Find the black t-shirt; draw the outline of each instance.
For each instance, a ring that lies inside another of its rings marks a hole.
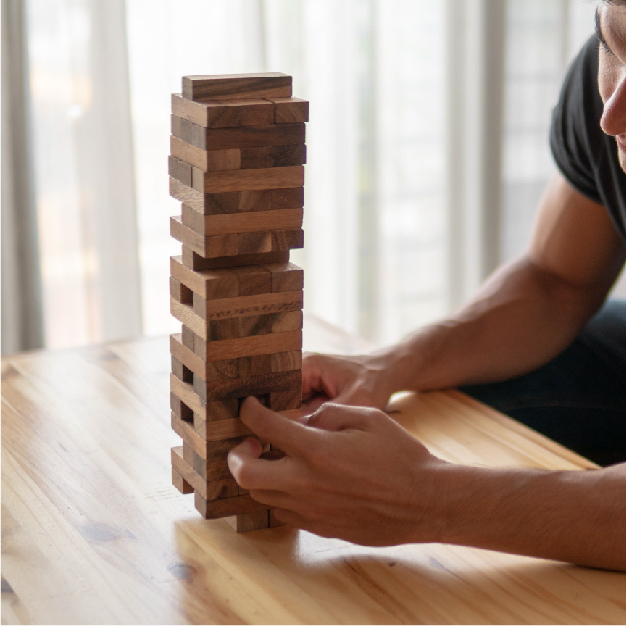
[[[599,126],[603,108],[598,86],[598,38],[594,35],[589,39],[572,64],[565,79],[558,103],[553,112],[550,134],[550,145],[554,159],[561,172],[574,188],[584,195],[606,207],[610,214],[622,238],[626,241],[626,175],[619,165],[617,144],[614,137],[606,135]]]

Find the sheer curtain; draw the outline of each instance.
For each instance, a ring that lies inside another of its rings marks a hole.
[[[124,0],[26,0],[32,112],[34,177],[38,220],[42,283],[42,296],[47,347],[57,347],[130,337],[141,333],[141,295],[139,277],[134,158],[131,127]]]
[[[306,271],[305,309],[377,343],[388,342],[456,307],[498,263],[518,253],[526,242],[539,193],[553,170],[546,139],[549,119],[568,60],[591,32],[594,3],[583,0],[153,0],[28,0],[31,71],[46,328],[54,346],[145,332],[152,335],[176,330],[168,305],[169,256],[179,249],[169,235],[168,217],[179,212],[178,204],[167,195],[170,93],[179,91],[181,75],[281,71],[294,76],[294,94],[310,100],[305,211],[305,249],[291,255]]]

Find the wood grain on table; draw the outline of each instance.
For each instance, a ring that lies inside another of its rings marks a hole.
[[[205,521],[196,513],[191,496],[182,496],[170,485],[170,448],[180,442],[169,426],[169,339],[165,337],[74,349],[24,354],[2,360],[2,623],[626,623],[626,575],[477,549],[437,544],[366,548],[284,527],[237,535],[224,520]],[[393,400],[394,417],[443,459],[479,465],[587,469],[593,464],[455,391],[404,395]],[[363,350],[368,346],[314,319],[305,323],[305,347],[340,352]]]

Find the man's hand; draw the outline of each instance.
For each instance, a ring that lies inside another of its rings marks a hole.
[[[280,460],[260,460],[261,447],[256,439],[248,439],[230,452],[228,458],[229,467],[236,480],[256,500],[274,508],[277,519],[323,536],[340,538],[364,545],[393,545],[409,542],[438,540],[438,532],[432,523],[437,517],[430,509],[441,494],[433,479],[437,469],[448,464],[433,456],[411,435],[382,412],[371,408],[351,407],[328,403],[319,408],[309,419],[308,425],[291,421],[263,407],[253,398],[247,398],[240,412],[241,420],[264,441],[269,441],[286,453]]]
[[[304,355],[302,366],[303,396],[304,408],[309,412],[315,411],[321,404],[330,400],[339,404],[369,406],[384,410],[394,389],[384,380],[388,371],[383,354],[351,356],[327,355],[309,353]]]

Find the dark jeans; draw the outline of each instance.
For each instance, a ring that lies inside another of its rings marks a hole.
[[[596,316],[592,318],[572,344],[552,361],[530,373],[504,382],[460,387],[461,391],[504,413],[595,462],[603,466],[626,461],[626,301],[613,300],[607,303]]]

